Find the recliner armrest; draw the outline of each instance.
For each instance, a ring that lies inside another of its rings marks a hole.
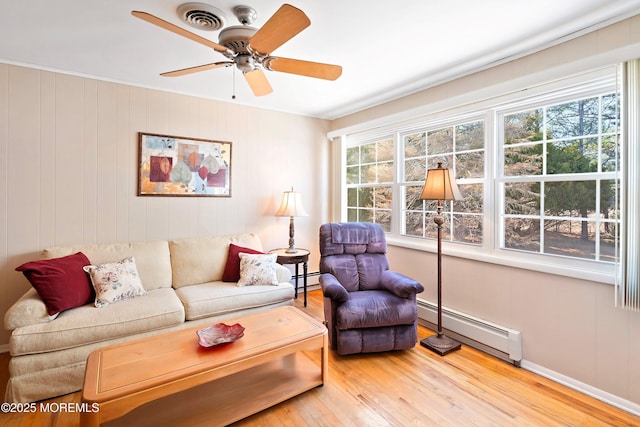
[[[323,292],[323,296],[329,298],[334,301],[338,303],[344,303],[349,299],[349,295],[345,288],[339,282],[336,277],[329,273],[325,273],[320,275],[319,279],[319,283]]]
[[[398,297],[405,298],[415,297],[416,294],[424,291],[424,287],[417,281],[399,273],[387,270],[381,274],[381,283],[384,288]]]

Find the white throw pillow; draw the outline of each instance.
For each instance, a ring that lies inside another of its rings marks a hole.
[[[278,285],[278,280],[276,270],[276,264],[277,254],[256,254],[240,253],[240,278],[238,282],[238,286],[262,285]]]
[[[147,294],[146,290],[143,287],[137,270],[134,257],[132,256],[126,258],[119,262],[96,265],[85,266],[84,270],[89,274],[96,293],[95,307],[103,307],[109,304]]]

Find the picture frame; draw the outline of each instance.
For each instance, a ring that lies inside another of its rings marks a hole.
[[[201,197],[231,197],[231,142],[139,132],[138,137],[138,196],[178,196]]]

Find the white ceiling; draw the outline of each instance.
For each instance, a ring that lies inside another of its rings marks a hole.
[[[158,73],[224,60],[222,55],[204,46],[133,17],[131,10],[145,11],[216,42],[218,33],[198,30],[183,23],[176,14],[176,8],[187,0],[0,0],[0,62],[24,65],[275,110],[331,119],[381,103],[510,58],[525,54],[640,13],[640,0],[405,0],[393,2],[374,0],[293,0],[289,3],[303,10],[311,20],[310,26],[275,51],[272,55],[342,65],[344,74],[335,82],[281,73],[265,71],[275,92],[263,97],[254,97],[242,75],[231,66],[180,77],[161,77]],[[260,28],[283,2],[276,0],[201,0],[224,11],[227,25],[240,25],[231,11],[235,5],[248,4],[257,10],[258,16],[252,26]],[[234,81],[236,99],[232,100]]]

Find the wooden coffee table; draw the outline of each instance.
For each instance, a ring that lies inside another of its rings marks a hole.
[[[189,415],[189,425],[227,425],[327,382],[328,352],[327,330],[324,325],[294,307],[286,306],[225,320],[226,324],[239,323],[245,327],[244,336],[235,342],[208,348],[199,346],[195,331],[209,324],[101,348],[91,353],[87,360],[82,400],[90,405],[96,402],[100,406],[97,412],[81,412],[81,426],[97,426],[110,420],[116,424],[121,421],[126,425],[148,425],[150,415],[158,416],[161,425],[172,425],[173,421],[183,425]]]

